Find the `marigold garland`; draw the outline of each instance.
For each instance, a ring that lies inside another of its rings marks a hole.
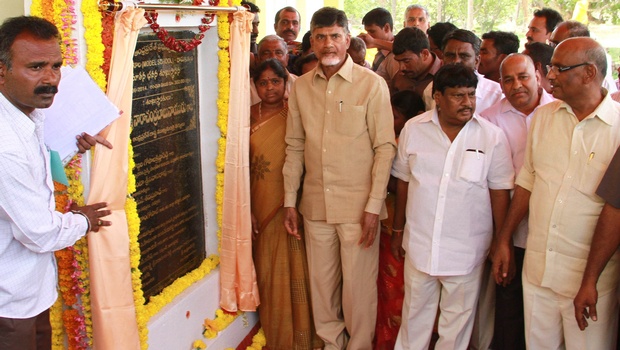
[[[64,0],[52,0],[51,7],[52,9],[51,18],[47,18],[59,29],[61,39],[64,39],[64,34],[62,28],[62,13],[64,8],[66,4]],[[65,58],[66,48],[64,45],[60,45],[61,50],[63,58]]]
[[[245,349],[247,350],[261,350],[265,345],[266,347],[266,338],[264,332],[264,331],[261,327],[258,332],[253,336],[252,340],[252,344]]]
[[[222,135],[218,141],[218,154],[216,160],[216,167],[217,171],[216,180],[217,183],[216,192],[217,219],[218,227],[217,235],[218,239],[218,253],[221,253],[222,221],[223,193],[226,141],[229,105],[230,83],[230,57],[229,50],[230,28],[229,20],[227,15],[219,15],[217,19],[218,21],[218,31],[219,39],[218,46],[220,49],[218,52],[219,63],[218,70],[218,97],[217,101],[218,115],[217,124]],[[238,0],[233,3],[240,3]],[[224,4],[219,5],[224,7]]]
[[[105,48],[102,42],[102,23],[101,16],[97,4],[97,0],[82,0],[81,9],[83,16],[83,25],[85,30],[84,34],[87,48],[86,53],[86,59],[85,68],[91,77],[104,92],[106,91],[107,80],[102,68],[104,61],[104,52]]]
[[[43,15],[43,9],[42,0],[32,0],[32,2],[30,8],[30,15],[38,17],[45,18]]]
[[[103,60],[102,69],[105,76],[106,81],[108,82],[111,59],[115,26],[114,14],[112,14],[106,11],[100,11],[101,18],[102,24],[102,42],[104,46]]]
[[[139,268],[141,253],[138,238],[140,231],[140,220],[137,209],[137,204],[132,195],[136,190],[136,185],[135,176],[133,172],[135,165],[133,147],[130,139],[128,145],[128,181],[127,185],[128,197],[125,204],[125,210],[128,224],[130,267],[131,271],[133,295],[136,312],[136,321],[142,350],[148,349],[148,331],[147,324],[149,317],[145,317],[145,299],[142,289],[141,272]]]
[[[218,333],[228,327],[238,316],[242,314],[241,310],[235,313],[230,313],[226,312],[221,309],[218,309],[214,319],[205,319],[203,324],[204,328],[203,335],[208,339],[212,339],[216,337]]]
[[[50,309],[50,322],[52,330],[52,350],[64,350],[64,334],[62,322],[62,301],[59,297]]]

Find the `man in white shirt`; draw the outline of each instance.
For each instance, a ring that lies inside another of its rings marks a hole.
[[[44,115],[38,108],[47,108],[52,104],[60,78],[62,59],[57,28],[48,21],[34,17],[17,17],[6,20],[0,27],[0,348],[4,350],[31,349],[51,349],[51,331],[48,308],[56,301],[56,265],[53,252],[72,245],[89,231],[98,231],[100,226],[109,226],[111,222],[100,219],[110,214],[104,202],[82,207],[72,206],[73,211],[65,214],[55,211],[54,192],[50,169],[49,152],[43,141],[43,129]],[[80,150],[84,150],[82,143],[91,137],[86,135],[79,140]]]
[[[476,109],[478,112],[484,110],[500,100],[503,96],[500,85],[496,82],[485,78],[477,72],[477,68],[480,62],[480,53],[481,41],[473,32],[463,29],[457,29],[445,35],[443,43],[443,65],[460,64],[474,70],[478,79],[478,84],[476,88]],[[429,84],[424,91],[423,97],[427,110],[434,108],[434,98],[432,92],[432,84]]]
[[[513,274],[512,235],[529,210],[527,245],[522,273],[526,346],[532,349],[611,349],[616,340],[618,309],[616,294],[620,275],[620,264],[617,256],[611,259],[598,280],[597,287],[599,294],[598,320],[581,333],[575,318],[573,299],[579,290],[595,227],[604,202],[595,192],[606,168],[620,144],[620,107],[601,86],[606,70],[605,50],[595,41],[589,38],[568,38],[557,46],[552,57],[548,75],[553,89],[553,95],[557,100],[537,109],[530,126],[523,165],[517,178],[515,190],[507,218],[498,235],[493,261],[493,271],[498,284],[508,284]]]
[[[510,148],[515,173],[519,172],[523,163],[527,134],[535,110],[555,99],[542,88],[540,76],[531,58],[524,54],[511,54],[500,64],[500,83],[505,96],[502,100],[481,113],[481,116],[501,128],[507,137]],[[496,287],[495,318],[480,330],[488,335],[484,339],[493,338],[493,348],[507,350],[516,349],[525,349],[522,286],[520,277],[524,258],[527,235],[527,217],[520,224],[513,239],[516,273],[515,279],[509,285]]]
[[[405,268],[405,293],[402,322],[395,349],[428,349],[438,305],[440,310],[438,348],[465,349],[470,339],[483,269],[493,235],[493,225],[501,226],[509,201],[509,190],[513,187],[514,173],[506,137],[500,129],[475,114],[477,76],[471,68],[461,65],[448,65],[439,69],[434,78],[434,97],[438,107],[407,122],[400,135],[397,154],[392,169],[392,175],[398,178],[396,203],[391,246],[396,259],[401,259],[400,247],[406,251]]]

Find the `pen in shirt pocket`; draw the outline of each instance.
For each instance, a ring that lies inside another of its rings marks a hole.
[[[342,113],[342,110],[343,102],[341,99],[339,102],[339,112]]]
[[[479,160],[480,158],[480,154],[484,154],[484,151],[477,149],[466,149],[466,152],[476,152],[477,159]]]

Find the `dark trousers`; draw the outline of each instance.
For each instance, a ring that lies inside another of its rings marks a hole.
[[[49,317],[49,309],[36,316],[25,319],[0,318],[0,349],[5,350],[47,350],[51,349],[51,327]]]
[[[496,292],[495,328],[492,348],[506,350],[525,350],[524,314],[523,303],[522,276],[522,272],[525,250],[522,248],[514,247],[514,254],[516,269],[516,273],[514,279],[508,286],[504,287],[497,285]]]

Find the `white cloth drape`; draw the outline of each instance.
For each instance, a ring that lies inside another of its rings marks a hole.
[[[255,311],[260,302],[252,256],[252,243],[250,203],[249,158],[250,113],[249,58],[250,35],[254,14],[246,11],[239,11],[234,14],[230,29],[229,53],[231,58],[230,77],[230,98],[228,118],[228,130],[225,160],[221,252],[220,259],[221,297],[220,306],[227,311]]]
[[[138,332],[132,286],[129,250],[129,240],[125,204],[127,193],[128,163],[128,150],[132,105],[133,71],[133,58],[138,32],[146,23],[143,9],[130,9],[116,15],[114,40],[107,94],[110,100],[124,113],[104,131],[108,140],[113,144],[113,149],[108,149],[98,144],[95,149],[89,198],[88,203],[106,202],[112,214],[104,219],[112,221],[112,226],[101,228],[98,233],[92,233],[88,235],[91,282],[91,298],[94,340],[97,350],[106,349],[140,349],[140,340]]]

